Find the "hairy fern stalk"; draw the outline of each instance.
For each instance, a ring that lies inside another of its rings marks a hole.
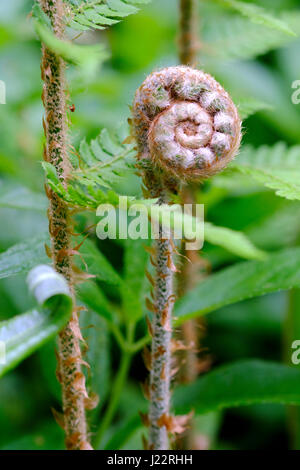
[[[87,397],[85,386],[85,379],[81,369],[80,331],[79,326],[77,311],[74,307],[70,321],[64,329],[58,335],[58,369],[57,376],[62,388],[63,412],[63,425],[65,432],[67,449],[87,450],[91,448],[87,436],[87,427],[85,413],[85,401]],[[64,61],[58,56],[43,45],[41,71],[44,82],[43,91],[43,100],[45,111],[44,129],[46,137],[45,160],[54,166],[62,184],[65,185],[69,170],[67,151],[66,124],[65,71]],[[67,279],[75,302],[73,280],[70,235],[72,226],[69,211],[65,202],[61,200],[55,192],[48,188],[46,190],[49,201],[48,217],[51,240],[51,253],[55,269]],[[63,37],[64,27],[62,22],[63,14],[63,5],[62,0],[40,0],[41,7],[51,22],[54,34],[59,38]]]
[[[166,68],[150,75],[136,92],[133,107],[133,133],[138,145],[138,164],[151,197],[159,197],[158,204],[169,203],[169,192],[177,192],[183,183],[190,181],[198,181],[215,174],[224,169],[235,156],[240,145],[241,133],[241,124],[236,108],[226,91],[209,75],[189,67],[178,66]],[[156,244],[156,274],[154,288],[153,322],[151,330],[152,340],[150,367],[149,449],[165,450],[169,448],[168,433],[177,432],[182,428],[170,414],[171,346],[172,331],[171,327],[172,307],[174,301],[173,280],[172,272],[176,271],[172,258],[174,250],[172,240],[164,234],[160,226],[159,238]]]
[[[154,294],[154,316],[152,330],[152,335],[150,381],[150,398],[149,421],[150,425],[149,436],[149,449],[165,450],[169,448],[168,439],[170,403],[171,358],[171,335],[172,329],[171,325],[172,319],[173,289],[173,264],[172,260],[173,248],[172,240],[163,237],[163,231],[161,226],[159,229],[159,238],[156,242],[156,274]],[[168,202],[168,196],[162,193],[159,199],[159,205]]]

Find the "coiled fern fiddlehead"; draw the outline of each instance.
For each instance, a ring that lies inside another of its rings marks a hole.
[[[236,108],[228,94],[214,78],[204,72],[183,66],[164,68],[149,75],[135,94],[133,106],[133,134],[137,142],[138,156],[138,166],[142,172],[144,183],[151,197],[158,197],[158,204],[168,203],[170,191],[177,191],[183,182],[201,180],[220,172],[234,158],[239,148],[241,137],[241,123]],[[173,274],[176,269],[173,263],[174,246],[171,239],[164,238],[162,227],[160,227],[159,238],[156,242],[156,275],[154,287],[153,323],[151,328],[152,340],[150,366],[150,379],[149,390],[150,406],[148,419],[149,423],[149,449],[165,450],[169,448],[168,433],[176,428],[174,419],[170,415],[171,345],[171,333],[172,307],[174,302],[173,283]]]

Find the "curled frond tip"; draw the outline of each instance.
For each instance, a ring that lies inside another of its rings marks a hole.
[[[138,158],[140,167],[145,168],[153,164],[180,179],[189,180],[197,180],[209,177],[224,169],[231,160],[236,156],[241,141],[241,122],[236,108],[229,95],[213,77],[201,71],[188,67],[178,66],[163,69],[148,76],[136,93],[133,106],[133,134],[137,141],[139,154]]]

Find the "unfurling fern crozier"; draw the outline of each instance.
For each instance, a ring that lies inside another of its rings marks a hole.
[[[180,66],[167,68],[151,74],[136,92],[133,107],[132,131],[137,143],[138,153],[138,166],[141,170],[144,183],[152,197],[157,197],[159,205],[168,203],[170,199],[170,192],[179,190],[182,182],[200,180],[215,174],[221,170],[234,158],[240,145],[241,133],[241,123],[236,109],[228,94],[212,77],[205,73],[188,67]],[[161,226],[155,245],[155,258],[152,263],[156,268],[153,297],[153,305],[148,304],[154,313],[151,328],[152,341],[150,359],[149,401],[150,400],[149,414],[146,421],[149,425],[149,449],[162,450],[169,450],[169,433],[179,432],[176,420],[170,413],[170,387],[172,371],[171,343],[172,327],[172,311],[174,300],[173,275],[176,270],[173,260],[174,245],[171,239],[165,236]]]
[[[133,133],[138,143],[139,163],[141,167],[146,168],[153,164],[181,180],[200,180],[211,176],[224,169],[231,160],[236,156],[241,140],[241,122],[236,108],[228,94],[214,78],[202,71],[182,66],[176,66],[163,69],[148,76],[136,93],[133,108]]]

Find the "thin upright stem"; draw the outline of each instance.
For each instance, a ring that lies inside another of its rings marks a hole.
[[[179,49],[180,63],[184,65],[194,65],[196,61],[198,39],[197,41],[197,27],[198,23],[197,18],[197,4],[198,0],[180,0],[180,4],[179,45]]]
[[[67,449],[86,450],[91,449],[87,436],[87,427],[85,413],[85,400],[87,396],[84,376],[81,370],[80,332],[76,307],[74,307],[71,319],[67,325],[60,333],[58,339],[58,369],[57,376],[62,386],[63,418],[63,424],[65,432]],[[46,140],[44,159],[54,165],[61,181],[65,186],[69,168],[67,149],[65,79],[65,65],[63,60],[43,44],[41,69],[44,82],[42,97],[45,109],[44,127]],[[48,212],[52,259],[55,269],[68,280],[75,304],[70,235],[72,223],[67,205],[50,189],[46,187],[46,191],[49,201],[49,208]],[[52,23],[54,33],[61,39],[64,33],[63,16],[63,0],[40,0],[41,6]]]
[[[99,428],[94,439],[94,446],[97,450],[101,446],[102,440],[105,432],[109,427],[114,417],[119,404],[120,400],[128,374],[131,362],[133,351],[126,349],[121,351],[122,353],[120,365],[112,387],[112,391],[109,402],[103,417],[101,419],[101,423]],[[129,345],[132,345],[133,340],[134,336],[135,325],[129,323],[127,333],[127,340]]]
[[[156,242],[156,275],[154,297],[154,314],[152,328],[151,367],[150,374],[150,381],[149,438],[149,448],[157,450],[169,450],[168,429],[168,423],[170,412],[170,388],[171,366],[171,348],[173,292],[172,247],[172,243],[170,239],[163,239],[162,226],[159,229],[159,238]],[[159,202],[161,204],[166,202],[165,196],[161,196]]]
[[[199,326],[199,322],[190,319],[181,326],[181,330],[183,339],[188,348],[182,352],[183,363],[180,376],[182,382],[187,383],[195,381],[198,375],[198,365],[199,363],[196,351],[198,346]],[[200,271],[202,267],[201,259],[197,250],[186,250],[184,246],[182,248],[182,254],[184,255],[181,267],[180,279],[178,277],[178,296],[181,297],[194,287],[197,283],[201,281],[204,276]],[[200,190],[191,184],[184,188],[181,195],[183,204],[195,204],[196,198],[196,190]],[[193,434],[191,426],[187,431],[186,435]],[[189,446],[191,445],[192,439],[190,439]]]
[[[132,356],[132,353],[128,352],[123,352],[121,359],[120,366],[113,384],[112,388],[112,392],[108,406],[102,419],[101,418],[101,423],[93,443],[95,448],[99,449],[105,432],[109,427],[113,419],[119,403],[124,387],[128,373]]]
[[[198,11],[197,4],[198,0],[180,0],[180,16],[179,27],[180,31],[179,38],[179,59],[181,64],[186,65],[194,64],[196,62],[198,38]],[[189,348],[182,353],[183,365],[181,369],[181,380],[186,383],[195,381],[198,375],[198,358],[195,350],[197,346],[198,340],[197,322],[190,320],[182,325],[181,330],[182,336],[185,343]],[[179,289],[179,295],[181,296],[188,292],[194,285],[199,277],[199,272],[200,259],[197,251],[192,251],[183,249],[184,258],[183,259],[183,265],[181,271],[181,276],[178,283]],[[183,442],[185,450],[194,448],[194,435],[193,422],[184,434]],[[187,203],[191,204],[195,204],[195,187],[190,185],[183,191],[182,200],[183,204]]]

